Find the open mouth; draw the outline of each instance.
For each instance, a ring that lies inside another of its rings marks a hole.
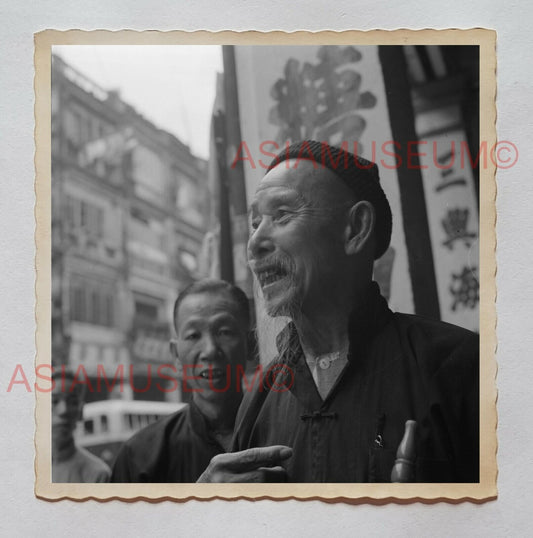
[[[226,369],[222,368],[213,368],[209,368],[204,370],[200,372],[199,377],[203,378],[204,379],[217,380],[224,379],[226,376]]]
[[[271,267],[266,269],[255,272],[262,289],[286,277],[288,273],[284,268],[279,266]]]

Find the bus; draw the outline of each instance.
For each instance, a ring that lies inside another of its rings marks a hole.
[[[118,400],[104,400],[85,404],[83,410],[83,418],[78,425],[76,432],[76,443],[85,448],[112,467],[121,445],[139,430],[163,417],[183,409],[187,404],[180,402],[168,402],[129,400]]]

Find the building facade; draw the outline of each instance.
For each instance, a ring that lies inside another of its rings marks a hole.
[[[198,259],[209,213],[205,161],[192,155],[188,147],[171,134],[156,127],[121,99],[117,92],[104,90],[57,57],[53,55],[52,71],[52,365],[65,364],[88,379],[87,401],[114,398],[176,400],[181,398],[169,349],[173,303],[179,291],[198,277]]]

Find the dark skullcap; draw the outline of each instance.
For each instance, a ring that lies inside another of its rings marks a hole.
[[[304,160],[309,160],[334,172],[354,193],[358,201],[364,200],[370,202],[374,207],[376,218],[375,234],[376,244],[374,259],[378,259],[384,254],[390,243],[392,228],[392,216],[389,203],[379,181],[379,173],[377,165],[359,156],[353,154],[340,147],[331,146],[325,142],[321,142],[310,140],[305,140],[292,143],[289,147],[284,149],[273,159],[268,168],[270,170],[282,162],[289,159]]]

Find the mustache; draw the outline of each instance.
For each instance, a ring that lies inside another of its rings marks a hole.
[[[258,261],[251,261],[250,267],[262,294],[261,278],[260,274],[264,271],[270,271],[273,269],[284,275],[284,283],[287,290],[293,289],[297,287],[296,267],[294,261],[288,256],[277,253]],[[274,306],[266,312],[268,317],[273,318],[280,316],[285,316],[294,319],[298,314],[301,309],[301,298],[290,294],[279,304]]]
[[[259,261],[251,260],[249,264],[253,272],[258,273],[266,269],[274,267],[282,270],[291,275],[294,271],[294,263],[291,258],[279,254],[275,254],[267,258],[262,259]]]

